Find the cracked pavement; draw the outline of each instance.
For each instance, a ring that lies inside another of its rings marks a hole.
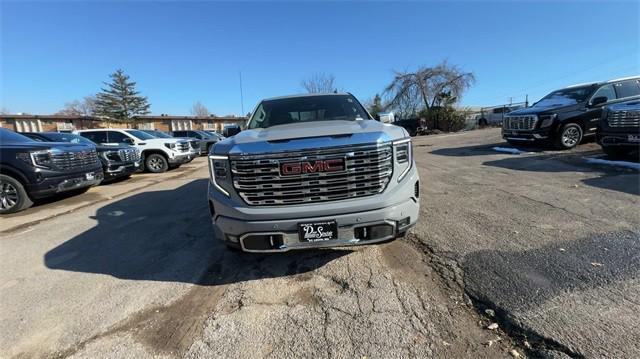
[[[502,142],[496,128],[468,133],[414,138],[414,151],[422,180],[420,221],[409,236],[384,245],[292,252],[274,255],[244,254],[230,251],[213,239],[205,198],[207,168],[202,158],[141,189],[134,176],[130,193],[124,181],[121,195],[101,195],[105,187],[92,188],[87,194],[100,200],[63,213],[65,204],[77,202],[73,197],[33,208],[35,215],[54,205],[63,214],[14,229],[2,228],[0,272],[0,357],[141,358],[263,357],[372,358],[428,357],[445,358],[509,357],[512,350],[531,357],[640,357],[638,313],[640,306],[639,172],[585,164],[581,157],[594,155],[598,147],[591,143],[569,152],[544,151],[515,155],[494,152],[490,148]],[[495,320],[501,328],[489,331],[486,327]],[[484,313],[485,308],[495,311],[495,319]]]

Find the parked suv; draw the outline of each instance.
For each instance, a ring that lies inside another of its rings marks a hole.
[[[83,130],[77,131],[78,134],[96,143],[103,145],[116,145],[123,144],[134,145],[141,153],[142,161],[147,171],[156,173],[165,172],[171,167],[177,167],[191,159],[188,142],[180,139],[163,139],[155,137],[139,130],[131,129],[93,129],[91,130]]]
[[[580,143],[584,137],[595,135],[602,113],[603,106],[625,101],[640,95],[640,77],[629,78],[572,86],[552,92],[530,107],[508,113],[503,122],[502,136],[510,143],[515,144],[538,142],[545,142],[553,144],[560,149],[569,149]]]
[[[48,132],[32,132],[21,134],[38,142],[63,142],[90,145],[94,147],[102,164],[105,182],[106,181],[129,176],[140,168],[140,153],[135,147],[127,145],[113,145],[109,146],[97,144],[84,137],[70,133]]]
[[[208,133],[203,131],[191,130],[185,130],[183,131],[173,131],[172,134],[174,137],[191,139],[195,139],[199,140],[200,150],[200,154],[208,154],[211,147],[212,146],[219,141],[219,138]]]
[[[191,158],[188,162],[192,161],[192,160],[200,155],[200,140],[194,138],[192,139],[186,139],[188,142],[190,147],[190,151],[189,151]],[[164,132],[157,130],[140,130],[151,135],[157,138],[176,138]]]
[[[617,156],[636,151],[640,151],[640,98],[633,100],[624,102],[608,106],[604,109],[597,133],[597,141],[602,147],[604,152],[611,156]]]
[[[484,108],[481,108],[480,113],[476,117],[476,122],[478,126],[490,126],[502,125],[504,118],[505,114],[519,109],[525,107],[522,105],[503,105],[505,106],[500,106]]]
[[[411,139],[407,131],[400,127],[375,121],[352,94],[317,94],[285,97],[263,100],[253,113],[246,130],[217,143],[209,157],[210,181],[208,191],[209,207],[217,238],[226,244],[250,252],[280,252],[292,249],[379,243],[401,236],[418,221],[419,205],[419,178],[412,155]]]
[[[32,206],[33,200],[50,196],[67,191],[83,189],[99,184],[103,178],[102,166],[97,156],[95,148],[82,144],[37,142],[7,129],[0,128],[0,214],[14,213]]]

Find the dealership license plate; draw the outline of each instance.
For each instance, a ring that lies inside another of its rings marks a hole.
[[[300,241],[309,242],[319,242],[324,241],[333,240],[338,238],[338,227],[337,223],[334,219],[333,221],[316,222],[308,223],[298,223],[299,235]]]
[[[640,135],[635,135],[629,134],[628,137],[628,141],[631,142],[640,142]]]
[[[90,181],[95,179],[95,173],[86,173],[85,176],[86,180]]]

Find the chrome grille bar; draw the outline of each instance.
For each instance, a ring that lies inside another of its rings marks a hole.
[[[608,113],[607,118],[608,123],[610,127],[640,127],[640,112],[632,111],[613,111]]]
[[[538,118],[534,115],[522,115],[520,116],[505,116],[503,123],[503,128],[507,130],[531,130],[535,128]]]
[[[52,155],[52,161],[56,167],[65,170],[74,170],[81,169],[92,166],[95,166],[99,161],[95,150],[82,150],[84,151],[68,152],[58,153]]]
[[[374,195],[384,191],[393,173],[393,150],[390,143],[386,143],[293,152],[295,153],[274,153],[247,156],[237,155],[230,156],[232,177],[234,188],[247,204],[258,206],[311,203],[346,199]],[[280,163],[324,160],[344,157],[346,170],[336,172],[316,172],[282,176],[280,170]]]

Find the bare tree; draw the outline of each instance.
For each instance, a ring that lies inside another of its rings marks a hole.
[[[0,108],[0,115],[6,115],[11,114],[11,112],[8,108],[4,107]]]
[[[199,101],[198,101],[193,104],[191,109],[190,111],[193,116],[197,116],[202,117],[210,116],[211,114],[210,112],[205,105],[204,105]]]
[[[415,72],[396,72],[394,79],[386,88],[385,93],[388,97],[390,106],[400,106],[408,101],[414,104],[416,97],[422,101],[422,107],[428,111],[435,106],[439,106],[445,93],[449,101],[458,102],[463,92],[471,86],[475,81],[475,76],[469,72],[463,72],[457,65],[449,65],[446,60],[433,67],[421,67]]]
[[[96,107],[95,103],[96,99],[95,96],[87,96],[80,100],[76,100],[66,103],[63,109],[55,113],[59,115],[82,116],[90,116],[94,115]]]
[[[337,88],[335,84],[335,76],[332,74],[327,74],[322,72],[320,73],[316,73],[308,78],[301,81],[301,86],[309,93],[329,93],[336,92]]]

